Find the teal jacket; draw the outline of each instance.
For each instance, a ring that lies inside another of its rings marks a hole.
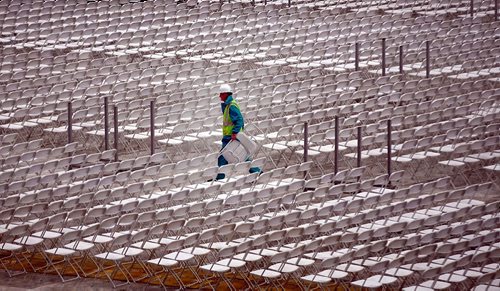
[[[234,125],[233,129],[233,133],[239,133],[244,126],[244,120],[240,110],[234,106],[229,107],[229,114],[230,118]],[[226,100],[225,102],[221,104],[222,114],[227,106],[234,100],[231,94]]]

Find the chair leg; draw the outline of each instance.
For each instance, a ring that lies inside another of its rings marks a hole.
[[[58,274],[61,279],[62,282],[67,282],[75,280],[80,278],[78,272],[71,262],[70,260],[72,260],[69,258],[65,258],[64,260],[56,263],[56,264],[61,263],[64,265],[61,271],[58,271],[54,263],[54,268]],[[76,274],[76,276],[71,278],[67,279],[64,278],[66,268],[69,266]],[[65,264],[63,263],[67,262],[67,264]]]
[[[99,271],[99,267],[97,263],[92,257],[87,254],[85,254],[82,258],[78,265],[78,267],[81,271],[83,276],[85,277],[89,277],[91,275],[95,274]],[[88,273],[85,273],[85,272],[81,266],[83,266],[85,261],[88,257],[92,262],[94,264],[95,270],[92,271]]]
[[[5,258],[1,258],[0,260],[0,264],[1,264],[3,269],[7,272],[7,275],[11,278],[19,275],[26,274],[27,272],[26,268],[24,266],[17,256],[13,253],[12,254]],[[22,271],[18,271],[18,272],[10,270],[11,269],[7,266],[11,264],[5,264],[4,260],[9,259],[10,258],[14,258],[15,262],[16,260],[17,265],[19,265],[22,267]]]
[[[106,275],[110,281],[114,288],[115,288],[127,285],[130,283],[129,279],[127,275],[127,272],[123,270],[120,266],[120,263],[114,262],[115,263],[115,267],[111,276],[110,276],[105,272]],[[125,276],[126,280],[127,281],[121,284],[115,284],[115,282],[114,278],[118,272],[119,271]]]

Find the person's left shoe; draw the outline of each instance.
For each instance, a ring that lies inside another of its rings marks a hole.
[[[258,167],[253,167],[249,169],[249,173],[257,173],[261,174],[264,172]]]

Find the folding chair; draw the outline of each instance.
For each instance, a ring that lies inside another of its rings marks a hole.
[[[16,226],[8,230],[2,234],[2,241],[3,241],[0,245],[2,251],[6,251],[10,254],[8,256],[0,258],[0,262],[2,266],[6,271],[9,277],[11,277],[22,274],[25,274],[27,271],[21,260],[17,255],[24,250],[23,246],[18,244],[14,244],[13,241],[18,238],[26,235],[29,228],[29,224],[25,224]],[[22,267],[22,271],[18,272],[12,271],[11,270],[16,268],[8,268],[12,264],[14,266],[19,265]],[[16,262],[12,263],[12,258]]]

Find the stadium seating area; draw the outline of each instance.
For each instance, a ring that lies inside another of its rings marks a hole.
[[[63,282],[98,277],[116,287],[138,282],[171,288],[222,289],[299,289],[487,290],[500,289],[500,29],[495,0],[437,0],[402,1],[309,0],[65,1],[0,0],[0,269],[15,277],[28,273],[57,274]],[[217,167],[222,120],[217,89],[224,83],[230,83],[245,118],[245,130],[260,146],[252,161]],[[249,168],[259,166],[265,172],[250,174]],[[213,180],[218,173],[225,173],[225,180]]]

